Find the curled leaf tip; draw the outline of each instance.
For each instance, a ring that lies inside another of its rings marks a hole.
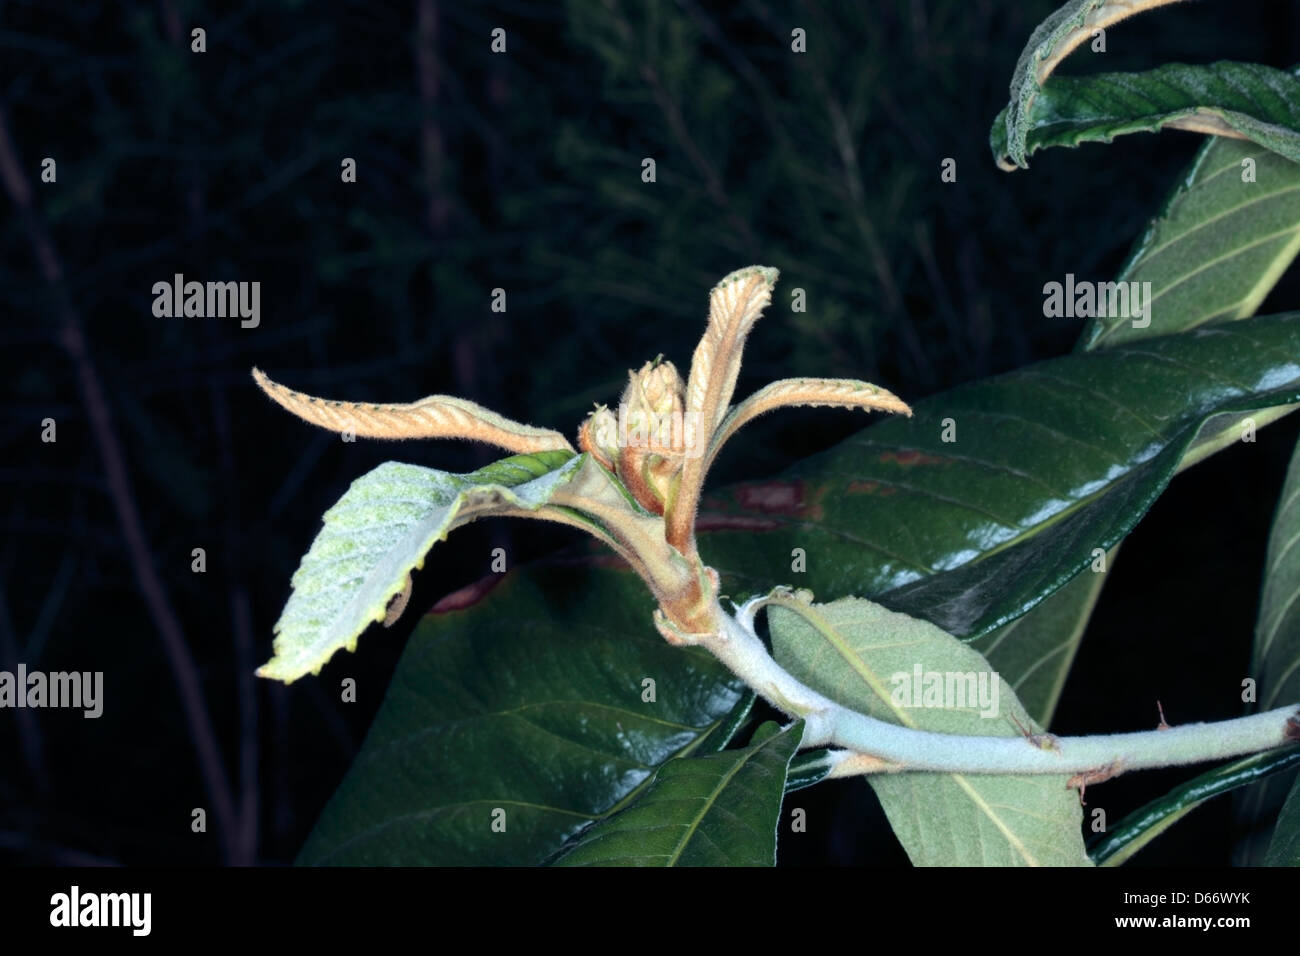
[[[560,433],[515,422],[467,400],[435,394],[410,404],[374,404],[322,399],[295,391],[273,381],[255,367],[252,377],[270,398],[297,417],[331,431],[369,438],[393,439],[452,438],[483,442],[519,454],[574,449]]]
[[[756,277],[760,278],[769,290],[774,287],[779,278],[779,272],[778,268],[759,265],[752,265],[733,271],[722,278],[714,287],[714,291],[720,290],[729,285]]]

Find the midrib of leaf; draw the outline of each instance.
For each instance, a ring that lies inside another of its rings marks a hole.
[[[1297,232],[1293,227],[1259,237],[1224,254],[1204,261],[1196,268],[1183,273],[1173,282],[1154,293],[1148,303],[1148,308],[1164,294],[1213,267],[1238,256],[1247,251],[1290,233]],[[1295,248],[1300,244],[1300,234],[1287,248],[1293,258]]]
[[[691,821],[687,829],[668,859],[668,866],[674,866],[697,831],[704,818],[725,788],[735,776],[761,748],[755,748],[742,759],[736,761],[734,765],[720,780],[701,808]],[[702,734],[697,743],[705,738]]]
[[[1240,442],[1241,426],[1247,418],[1253,419],[1257,428],[1261,428],[1284,417],[1300,408],[1300,403],[1279,405],[1240,414],[1217,432],[1211,431],[1198,437],[1185,452],[1176,469],[1176,473],[1181,473],[1201,461]]]
[[[1143,281],[1151,274],[1164,281],[1157,292],[1153,281],[1153,301],[1206,269],[1203,263],[1197,270],[1161,277],[1160,257],[1193,240],[1215,224],[1255,204],[1266,201],[1276,202],[1300,189],[1300,171],[1296,164],[1280,159],[1264,148],[1223,140],[1208,141],[1162,211],[1148,225],[1146,231],[1114,281],[1119,282]],[[1195,301],[1182,303],[1177,327],[1148,328],[1146,335],[1186,330],[1220,317],[1243,319],[1253,314],[1300,251],[1300,219],[1295,220],[1290,227],[1234,246],[1229,252],[1213,261],[1220,264],[1268,242],[1275,242],[1290,233],[1293,239],[1279,246],[1266,268],[1255,271],[1252,280],[1236,295],[1234,308],[1209,310]],[[1198,218],[1175,233],[1163,235],[1157,245],[1147,245],[1157,232],[1178,226],[1183,216],[1195,216],[1195,209],[1187,213],[1187,206],[1210,197],[1220,188],[1219,177],[1240,174],[1243,159],[1250,159],[1257,163],[1257,175],[1280,176],[1289,184],[1260,196],[1255,195],[1204,218]],[[1124,326],[1125,319],[1097,319],[1084,330],[1078,347],[1089,351],[1104,347],[1113,334]]]
[[[1037,859],[1007,825],[1003,820],[983,798],[963,774],[952,774],[950,775],[978,808],[989,818],[1028,865],[1037,867],[1041,865]]]
[[[788,608],[803,617],[805,621],[815,628],[863,680],[875,696],[891,711],[902,725],[915,729],[916,725],[908,714],[893,704],[892,696],[874,671],[835,629],[813,606],[783,602],[781,606]]]
[[[600,814],[591,818],[593,824],[612,816],[634,802],[645,789],[652,785],[657,775],[657,770],[665,766],[661,763],[655,772],[648,774],[646,778],[638,784],[621,799]],[[671,755],[667,760],[690,757],[702,745],[712,732],[718,728],[725,718],[720,718],[702,729],[698,736],[679,751]]]
[[[1154,257],[1223,219],[1246,208],[1300,189],[1300,185],[1289,185],[1284,188],[1258,196],[1226,208],[1212,216],[1200,220],[1176,233],[1172,237],[1157,245],[1143,250],[1144,259],[1147,263]],[[1237,171],[1238,167],[1225,165],[1201,181],[1199,185],[1203,187],[1230,171]],[[1261,150],[1257,157],[1267,151]]]
[[[322,864],[353,844],[406,820],[479,804],[510,805],[555,813],[587,820],[593,825],[615,814],[635,801],[655,780],[658,768],[650,768],[644,779],[614,804],[595,816],[578,810],[498,797],[486,797],[459,801],[388,817],[384,821],[357,833],[332,848],[314,863]],[[703,727],[697,737],[666,760],[689,757],[721,723],[720,719]],[[474,720],[500,716],[508,712],[494,712],[467,719]]]

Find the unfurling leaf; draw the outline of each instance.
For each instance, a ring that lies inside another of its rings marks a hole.
[[[726,414],[739,372],[746,337],[771,299],[771,293],[779,274],[775,268],[752,266],[729,273],[711,291],[708,326],[694,353],[686,388],[685,416],[694,420],[696,441],[706,449],[714,432]],[[687,459],[683,467],[677,496],[665,514],[668,541],[680,550],[687,551],[707,467],[704,454]]]
[[[574,451],[561,433],[515,422],[467,400],[446,396],[430,396],[410,404],[368,404],[321,399],[292,390],[271,380],[260,369],[253,368],[253,375],[259,386],[282,407],[306,421],[332,431],[370,438],[400,439],[454,438],[483,442],[517,454],[562,450]]]
[[[709,320],[706,332],[694,352],[686,390],[686,412],[700,415],[701,435],[710,435],[725,413],[738,376],[745,339],[771,298],[771,292],[778,278],[778,270],[768,267],[752,266],[732,273],[722,279],[711,292]]]
[[[1022,163],[1015,150],[1022,150],[1024,158],[1041,149],[1057,146],[1073,147],[1085,142],[1111,142],[1117,135],[1175,129],[1253,141],[1293,161],[1300,161],[1300,79],[1295,74],[1260,64],[1221,62],[1195,66],[1173,63],[1142,73],[1108,73],[1078,77],[1053,76],[1037,91],[1029,109],[1011,121],[1011,106],[994,120],[989,141],[999,167],[1010,170]]]
[[[733,408],[716,431],[710,443],[706,468],[720,449],[743,425],[764,414],[781,407],[816,406],[888,411],[912,416],[911,408],[891,392],[866,382],[841,379],[795,378],[772,382]]]
[[[1018,59],[1010,86],[1010,105],[997,122],[1003,123],[1011,164],[998,163],[1005,169],[1025,166],[1026,150],[1027,117],[1041,88],[1063,59],[1098,30],[1102,30],[1140,13],[1182,0],[1070,0],[1045,19],[1034,31]]]

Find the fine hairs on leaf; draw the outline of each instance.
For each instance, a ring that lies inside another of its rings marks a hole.
[[[454,438],[490,444],[516,454],[558,450],[573,450],[569,442],[557,432],[517,423],[467,400],[446,396],[430,396],[410,404],[371,404],[321,399],[292,390],[273,381],[257,368],[251,372],[259,387],[279,405],[303,420],[334,432],[351,434],[361,437],[398,440],[403,439]]]

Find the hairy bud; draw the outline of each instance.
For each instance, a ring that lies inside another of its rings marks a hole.
[[[618,448],[618,422],[614,414],[604,405],[599,405],[583,423],[579,429],[578,442],[580,450],[589,453],[602,466],[613,473],[617,470]]]
[[[629,374],[629,382],[621,399],[617,423],[616,473],[638,502],[649,511],[662,515],[676,491],[689,439],[684,426],[684,384],[674,365],[660,358]]]

